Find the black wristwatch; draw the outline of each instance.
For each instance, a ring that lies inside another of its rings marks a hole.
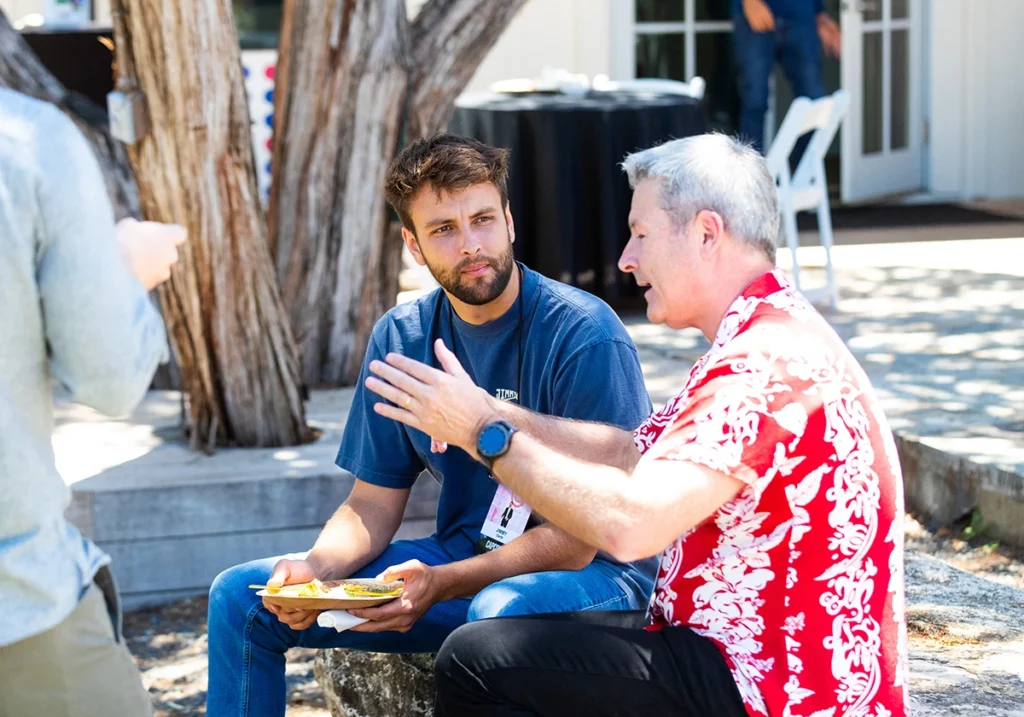
[[[484,427],[477,436],[476,449],[481,461],[488,469],[492,471],[494,461],[506,453],[509,449],[512,436],[517,430],[512,424],[504,420],[495,420]]]

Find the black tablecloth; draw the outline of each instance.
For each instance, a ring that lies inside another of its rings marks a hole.
[[[530,267],[552,278],[583,288],[618,306],[634,304],[641,296],[633,279],[617,270],[617,261],[629,236],[627,222],[631,198],[628,182],[619,164],[628,153],[672,139],[704,133],[706,125],[700,104],[690,97],[653,94],[602,92],[579,97],[563,95],[489,95],[463,96],[449,128],[452,132],[510,149],[509,199],[516,228],[516,255]]]

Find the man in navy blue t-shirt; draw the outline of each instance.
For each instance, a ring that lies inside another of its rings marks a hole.
[[[285,707],[284,654],[290,647],[343,647],[380,652],[435,652],[450,632],[466,622],[487,617],[594,610],[623,610],[643,608],[652,589],[656,560],[623,565],[545,521],[491,478],[486,468],[462,450],[435,443],[425,434],[376,413],[378,397],[364,387],[371,363],[394,351],[435,365],[434,342],[440,338],[457,356],[475,383],[497,397],[541,413],[634,429],[651,411],[635,347],[614,311],[594,296],[546,278],[513,261],[515,233],[506,193],[507,151],[459,137],[442,135],[410,145],[392,164],[384,187],[388,200],[402,220],[404,241],[419,264],[427,266],[442,288],[388,312],[374,327],[336,463],[357,477],[352,491],[306,556],[256,561],[229,569],[215,580],[209,597],[209,715],[283,715]],[[379,577],[405,580],[404,596],[380,607],[351,612],[368,621],[342,632],[317,625],[318,611],[287,611],[262,603],[248,584],[294,584],[322,578]],[[425,469],[441,484],[435,533],[427,539],[394,541],[414,482]]]

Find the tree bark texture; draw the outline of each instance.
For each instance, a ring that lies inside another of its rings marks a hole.
[[[311,438],[305,419],[297,352],[279,293],[267,241],[266,226],[258,201],[249,117],[243,86],[240,52],[229,0],[128,0],[128,42],[141,89],[147,96],[152,132],[128,151],[137,176],[143,213],[148,219],[185,224],[190,236],[170,280],[159,293],[188,404],[187,423],[193,446],[209,452],[216,445],[263,446],[295,445]]]
[[[110,136],[106,111],[85,97],[65,88],[40,61],[17,30],[10,24],[4,13],[0,10],[0,85],[55,105],[73,120],[94,150],[101,167],[109,195],[118,219],[129,216],[138,218],[140,214],[138,190],[125,148]]]
[[[402,139],[411,140],[439,132],[450,118],[456,97],[525,0],[430,0],[411,24],[406,17],[406,0],[286,0],[276,78],[273,176],[269,214],[271,244],[281,288],[301,350],[304,375],[308,384],[350,385],[356,381],[374,322],[393,305],[397,293],[401,251],[400,235],[392,225],[382,191],[385,172]]]

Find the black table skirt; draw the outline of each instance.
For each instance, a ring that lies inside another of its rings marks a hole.
[[[474,137],[488,144],[510,148],[509,198],[516,229],[516,256],[530,267],[552,278],[584,289],[624,309],[643,301],[633,278],[618,271],[617,262],[629,236],[628,225],[631,191],[619,164],[627,154],[668,140],[705,133],[705,122],[700,103],[689,97],[624,93],[593,93],[583,98],[555,95],[463,97],[449,128],[453,133]]]

